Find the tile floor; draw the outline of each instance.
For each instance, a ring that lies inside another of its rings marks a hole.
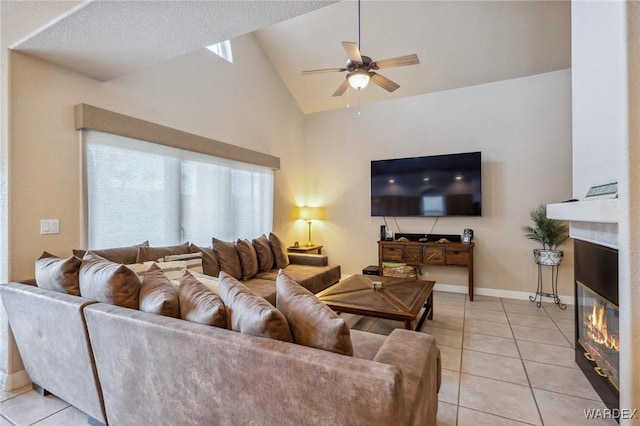
[[[618,424],[612,420],[585,420],[584,409],[606,408],[573,361],[573,309],[570,305],[565,312],[551,303],[539,308],[529,301],[476,296],[474,302],[469,302],[464,294],[436,292],[434,296],[434,320],[425,322],[422,331],[435,336],[442,355],[442,384],[439,394],[438,426],[525,425],[586,425],[593,426]],[[0,391],[0,425],[87,425],[87,417],[73,407],[53,396],[42,397],[28,386],[11,392]],[[402,323],[365,317],[345,315],[350,327],[388,335],[394,327],[403,327]]]
[[[583,409],[606,408],[574,361],[574,311],[572,305],[563,310],[551,303],[545,303],[539,309],[530,301],[478,296],[471,303],[464,294],[436,292],[434,296],[434,320],[425,322],[421,331],[434,335],[441,351],[442,365],[442,385],[439,393],[438,426],[497,425],[591,425],[617,425],[614,420],[586,420]],[[348,320],[351,327],[387,335],[394,327],[403,327],[402,323],[370,318],[351,316]]]

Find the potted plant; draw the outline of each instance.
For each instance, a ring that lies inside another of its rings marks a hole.
[[[534,249],[534,259],[537,264],[552,266],[559,265],[563,256],[563,252],[557,249],[561,245],[569,238],[569,228],[564,222],[557,220],[548,218],[546,212],[546,206],[541,204],[535,209],[530,212],[530,218],[533,222],[533,226],[523,226],[524,235],[525,237],[538,242],[542,244],[542,249]]]

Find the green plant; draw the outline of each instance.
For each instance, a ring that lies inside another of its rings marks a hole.
[[[546,206],[541,204],[535,209],[530,212],[530,218],[533,222],[533,226],[523,226],[524,236],[529,239],[536,241],[542,244],[544,250],[556,250],[558,246],[562,245],[569,237],[569,227],[562,221],[547,218],[546,211]]]

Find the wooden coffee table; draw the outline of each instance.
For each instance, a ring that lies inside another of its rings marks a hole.
[[[415,329],[419,331],[425,319],[433,319],[433,293],[434,281],[428,281],[367,275],[354,275],[316,294],[318,298],[335,311],[400,321],[404,321],[406,329],[412,330],[421,308],[425,308],[423,313]],[[376,291],[372,287],[372,281],[381,281],[383,285],[382,289]]]

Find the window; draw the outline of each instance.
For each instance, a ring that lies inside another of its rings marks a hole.
[[[206,47],[206,48],[230,63],[233,63],[232,49],[231,48],[230,39],[222,42]]]
[[[111,247],[135,244],[148,240],[154,245],[170,245],[188,241],[198,245],[210,246],[212,237],[228,240],[240,238],[254,238],[271,230],[273,221],[274,175],[273,169],[129,138],[86,129],[83,133],[85,154],[88,248]]]

